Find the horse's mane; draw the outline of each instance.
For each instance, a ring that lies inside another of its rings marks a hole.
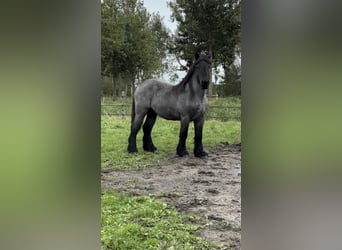
[[[181,86],[185,86],[186,83],[188,83],[192,76],[194,72],[195,66],[201,61],[205,61],[210,64],[211,63],[209,57],[205,55],[201,55],[190,67],[187,73],[183,79],[182,79],[178,85]]]

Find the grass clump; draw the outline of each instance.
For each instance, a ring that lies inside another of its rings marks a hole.
[[[110,249],[125,250],[133,249],[137,250],[158,249],[204,249],[220,249],[219,247],[203,240],[195,235],[199,228],[193,225],[184,223],[188,216],[179,214],[175,209],[169,207],[163,203],[157,201],[152,197],[141,196],[137,197],[132,197],[112,192],[108,192],[103,195],[101,200],[102,204],[101,233],[101,248],[104,250]]]

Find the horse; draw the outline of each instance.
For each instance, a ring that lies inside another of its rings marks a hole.
[[[135,92],[132,104],[132,112],[131,129],[128,141],[128,153],[137,153],[136,136],[140,129],[146,115],[146,119],[143,128],[143,150],[151,152],[155,152],[157,149],[153,143],[151,136],[151,132],[156,120],[157,115],[168,120],[179,120],[181,125],[180,127],[179,140],[176,151],[178,156],[182,157],[189,154],[186,148],[186,141],[188,134],[189,123],[194,122],[195,133],[194,142],[194,155],[201,158],[209,155],[203,150],[202,139],[202,134],[205,117],[205,113],[208,108],[208,101],[205,92],[209,85],[210,69],[211,61],[209,57],[205,55],[201,55],[196,58],[197,59],[191,66],[186,75],[181,82],[176,85],[172,85],[156,79],[151,79],[145,80],[142,84],[138,86]]]

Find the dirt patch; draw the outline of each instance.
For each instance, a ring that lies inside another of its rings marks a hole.
[[[201,159],[191,156],[181,158],[176,156],[168,158],[164,163],[148,169],[142,170],[117,170],[110,172],[102,173],[101,181],[103,190],[113,190],[138,195],[145,194],[143,195],[152,194],[157,195],[162,201],[174,207],[181,212],[191,213],[203,216],[207,218],[207,222],[203,223],[200,235],[204,238],[210,241],[225,245],[229,245],[234,249],[240,249],[241,233],[241,200],[240,196],[241,186],[241,148],[240,144],[222,144],[214,148],[208,150],[209,156],[205,159]]]

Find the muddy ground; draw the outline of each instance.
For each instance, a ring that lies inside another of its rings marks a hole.
[[[109,190],[114,189],[115,191],[138,195],[143,194],[153,194],[158,195],[162,201],[174,207],[181,212],[196,214],[207,218],[207,222],[201,226],[200,236],[207,240],[218,243],[221,245],[229,245],[234,249],[240,249],[241,233],[241,200],[240,196],[241,186],[241,148],[240,144],[222,144],[214,148],[208,149],[209,156],[205,159],[201,159],[197,158],[192,155],[182,158],[175,156],[170,157],[164,162],[152,168],[141,170],[118,170],[102,173],[102,190]]]

